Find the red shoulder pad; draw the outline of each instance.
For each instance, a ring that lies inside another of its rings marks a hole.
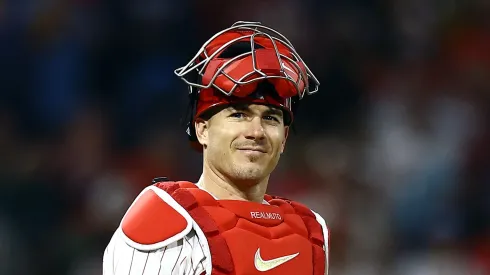
[[[169,244],[182,238],[192,230],[192,219],[185,209],[181,206],[167,193],[163,190],[155,186],[149,186],[140,193],[128,210],[122,220],[121,227],[122,234],[128,244],[137,249],[142,250],[153,250],[162,248]]]

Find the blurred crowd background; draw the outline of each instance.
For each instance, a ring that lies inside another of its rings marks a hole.
[[[290,136],[286,152],[271,179],[269,193],[290,197],[309,205],[324,216],[330,228],[330,275],[459,275],[490,274],[490,0],[250,0],[246,1],[140,0],[2,0],[0,7],[0,275],[101,274],[102,254],[121,217],[135,196],[157,176],[166,176],[173,180],[198,181],[201,169],[201,155],[189,149],[182,120],[187,107],[187,86],[172,73],[174,69],[185,64],[211,35],[239,20],[255,20],[277,29],[289,38],[321,82],[320,91],[302,102],[296,120],[295,133]]]

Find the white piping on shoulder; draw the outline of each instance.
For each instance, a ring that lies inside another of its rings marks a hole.
[[[325,244],[324,248],[326,257],[325,268],[325,275],[328,275],[329,267],[329,235],[328,228],[324,219],[319,214],[312,210],[311,210],[314,214],[316,218],[316,219],[321,225],[323,233],[324,239],[324,244]]]
[[[119,228],[121,228],[122,237],[129,245],[139,250],[145,251],[149,251],[159,249],[168,245],[182,238],[190,232],[192,228],[192,225],[189,214],[174,200],[164,191],[158,188],[153,186],[149,186],[142,191],[133,202],[122,219]],[[164,201],[174,209],[185,218],[187,222],[186,227],[182,231],[171,237],[163,241],[152,244],[140,244],[132,240],[126,235],[122,229],[122,226],[125,220],[127,214],[133,207],[135,203],[139,200],[142,195],[149,191],[153,191],[155,193]]]

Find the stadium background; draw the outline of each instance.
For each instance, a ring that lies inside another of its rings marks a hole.
[[[83,275],[101,274],[102,253],[120,218],[137,193],[157,176],[166,176],[174,180],[198,180],[202,157],[189,149],[183,127],[179,121],[186,109],[186,86],[173,75],[173,69],[186,63],[209,36],[239,20],[255,20],[278,29],[290,39],[321,82],[320,92],[304,101],[297,116],[296,133],[291,136],[281,163],[271,180],[270,192],[299,200],[324,215],[331,229],[331,275],[409,275],[442,274],[447,275],[490,274],[490,129],[489,125],[490,77],[490,2],[483,0],[394,0],[390,1],[322,0],[175,1],[171,0],[2,0],[0,4],[0,274],[51,274]]]

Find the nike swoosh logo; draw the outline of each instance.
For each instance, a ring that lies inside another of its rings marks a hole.
[[[270,270],[279,266],[291,260],[300,254],[298,253],[300,252],[297,253],[281,257],[269,260],[263,260],[260,254],[260,248],[258,248],[255,254],[254,263],[257,270],[263,272]]]

